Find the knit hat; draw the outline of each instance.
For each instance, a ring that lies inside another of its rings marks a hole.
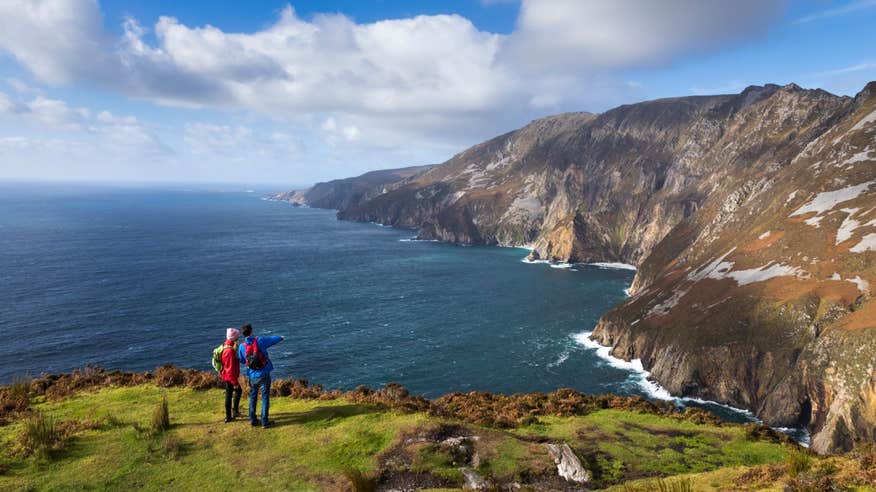
[[[240,336],[240,332],[238,329],[234,328],[227,328],[226,333],[226,339],[230,341],[236,341]]]

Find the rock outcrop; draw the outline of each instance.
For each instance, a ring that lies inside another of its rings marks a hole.
[[[605,315],[592,335],[621,358],[640,358],[653,377],[675,394],[707,398],[752,410],[771,426],[807,426],[813,433],[813,448],[822,452],[849,449],[859,442],[876,440],[876,307],[870,289],[876,280],[876,83],[872,82],[853,99],[791,85],[751,86],[739,94],[665,99],[618,107],[602,114],[576,113],[548,117],[464,151],[441,165],[412,174],[373,191],[332,203],[340,218],[418,228],[420,237],[463,243],[531,246],[533,257],[570,262],[618,261],[638,265],[630,299]]]
[[[582,465],[580,460],[567,444],[560,444],[548,443],[546,446],[556,465],[559,476],[568,481],[581,484],[588,482],[591,476]]]

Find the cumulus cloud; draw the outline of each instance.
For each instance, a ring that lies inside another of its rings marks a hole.
[[[61,83],[82,79],[110,86],[127,94],[169,104],[250,108],[260,111],[343,111],[366,114],[438,112],[447,114],[494,110],[522,98],[541,108],[561,97],[554,91],[546,98],[540,90],[545,86],[569,85],[562,80],[577,81],[580,74],[599,69],[663,63],[692,50],[706,49],[764,29],[783,3],[779,0],[742,0],[738,2],[705,2],[698,0],[628,1],[524,0],[515,31],[507,36],[479,30],[467,19],[457,15],[432,15],[359,24],[340,14],[318,15],[309,21],[298,17],[291,5],[283,9],[276,23],[254,33],[227,33],[213,26],[189,27],[172,17],[161,17],[152,28],[156,41],[153,46],[145,40],[147,31],[136,19],[126,19],[122,37],[112,42],[103,27],[99,6],[92,0],[7,0],[0,9],[0,44],[45,83]],[[553,71],[542,78],[531,72],[548,67]]]
[[[279,159],[293,157],[298,149],[298,143],[295,137],[287,133],[275,131],[266,132],[258,131],[244,125],[223,125],[208,123],[199,122],[186,124],[183,138],[187,151],[196,156],[208,156],[239,161],[247,161],[256,158]]]
[[[577,0],[523,0],[516,30],[510,37],[506,54],[508,62],[534,71],[547,69],[564,71],[656,65],[666,63],[680,55],[713,49],[718,45],[763,32],[782,10],[785,0],[740,0],[736,1],[666,0],[581,1]]]
[[[240,111],[287,123],[295,117],[310,135],[334,148],[364,146],[395,153],[399,148],[415,146],[445,157],[464,146],[513,128],[544,114],[567,110],[600,110],[635,98],[643,88],[624,80],[619,70],[669,63],[688,54],[712,49],[764,31],[781,11],[785,0],[741,0],[734,2],[691,0],[591,0],[522,0],[514,32],[505,35],[482,30],[460,15],[425,15],[360,24],[341,14],[320,14],[304,20],[290,5],[283,9],[274,22],[255,32],[231,33],[210,25],[192,26],[165,15],[149,26],[134,18],[125,19],[118,36],[106,28],[97,0],[5,0],[0,3],[0,49],[13,57],[39,82],[51,85],[85,85],[168,106]],[[271,132],[242,125],[192,124],[184,128],[182,143],[193,154],[224,154],[264,144],[271,154],[303,148],[300,135],[275,143]],[[51,98],[33,99],[20,108],[8,98],[0,98],[0,111],[28,112],[45,124],[117,131],[118,139],[147,142],[151,133],[145,125],[106,114],[81,114]],[[381,165],[415,163],[381,160]]]
[[[53,135],[50,147],[62,150],[69,147],[86,145],[93,152],[117,152],[128,155],[143,156],[169,155],[173,153],[172,149],[168,146],[134,116],[117,116],[108,111],[102,111],[96,114],[87,108],[70,106],[66,101],[37,96],[30,100],[15,99],[0,91],[0,121],[10,124],[10,127],[36,134]],[[21,149],[38,141],[49,142],[39,138],[18,136],[6,138],[6,147]],[[59,146],[59,142],[68,142]]]
[[[103,33],[103,22],[99,7],[95,0],[4,0],[0,5],[0,47],[8,51],[29,68],[32,73],[44,82],[55,84],[71,82],[77,79],[91,77],[93,73],[105,69],[107,49],[113,42]]]

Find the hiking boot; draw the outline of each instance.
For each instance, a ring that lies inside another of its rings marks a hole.
[[[265,421],[262,425],[262,427],[266,429],[269,428],[273,427],[274,423],[274,421],[273,421],[267,420],[269,421]]]
[[[224,421],[225,423],[229,423],[234,421],[234,418],[232,417],[226,417]]]
[[[241,417],[241,415],[239,411],[238,410],[234,410],[233,414],[233,418],[236,419]]]
[[[256,420],[250,422],[251,426],[256,427],[262,424],[260,422],[257,418]]]

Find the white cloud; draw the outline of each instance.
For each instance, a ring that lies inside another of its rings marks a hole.
[[[780,12],[785,2],[781,0],[747,0],[728,2],[715,2],[696,0],[635,0],[613,1],[545,0],[523,0],[516,32],[510,38],[506,55],[509,63],[518,64],[533,71],[554,70],[588,70],[635,66],[650,66],[665,63],[680,55],[713,49],[722,44],[764,31]]]
[[[714,48],[763,31],[779,12],[784,0],[741,0],[737,2],[704,2],[700,0],[628,1],[522,0],[515,30],[508,35],[484,31],[460,15],[426,15],[361,24],[340,14],[317,15],[303,20],[290,5],[270,25],[253,32],[231,33],[210,25],[192,26],[165,15],[149,26],[132,17],[124,20],[120,36],[105,27],[97,0],[1,0],[0,5],[0,47],[42,84],[86,86],[166,106],[228,110],[234,123],[206,122],[183,125],[174,136],[186,154],[218,156],[238,161],[263,154],[279,161],[295,157],[298,166],[336,162],[386,166],[441,161],[462,147],[516,127],[536,117],[565,110],[599,110],[636,98],[644,88],[624,80],[619,70],[668,63],[688,54]],[[89,113],[38,93],[25,104],[0,95],[0,113],[17,114],[36,124],[104,136],[115,145],[171,152],[146,123],[105,112]],[[355,150],[374,152],[367,158],[339,154]],[[259,117],[275,126],[269,129],[258,126]]]
[[[337,130],[337,125],[334,117],[330,117],[325,120],[321,126],[322,130],[329,133],[333,133]]]
[[[192,153],[197,154],[227,153],[249,142],[253,134],[250,128],[243,126],[218,125],[205,123],[186,124],[184,137],[184,141],[189,147]]]
[[[37,148],[45,155],[54,152],[53,160],[72,159],[76,154],[70,153],[70,149],[81,149],[84,153],[81,157],[91,158],[103,154],[115,154],[133,157],[153,157],[173,154],[173,150],[158,138],[155,133],[132,116],[118,116],[104,110],[96,114],[86,108],[70,106],[66,101],[38,96],[28,101],[14,99],[0,91],[0,123],[8,124],[7,131],[18,131],[21,135],[5,137],[3,143],[5,150],[20,150]],[[0,166],[0,176],[3,170]]]
[[[350,126],[346,126],[342,131],[342,136],[349,141],[354,141],[358,139],[361,133],[357,126],[352,125]]]
[[[580,2],[576,0],[524,0],[515,32],[506,36],[479,30],[467,19],[457,15],[434,15],[359,24],[341,15],[316,15],[310,22],[299,18],[291,6],[284,9],[276,23],[254,33],[227,33],[213,26],[189,27],[170,17],[161,17],[154,26],[155,45],[146,42],[146,29],[134,19],[124,21],[124,34],[113,43],[102,27],[100,11],[94,0],[6,0],[0,8],[0,44],[41,80],[50,84],[77,80],[100,84],[132,96],[172,105],[246,108],[270,114],[293,111],[324,112],[340,111],[371,116],[431,113],[467,115],[476,112],[493,114],[522,100],[539,109],[569,100],[567,88],[588,80],[595,70],[662,63],[694,50],[707,49],[763,29],[776,13],[783,1],[702,2],[698,0]],[[533,71],[547,68],[552,72],[540,75]]]
[[[101,69],[106,55],[105,46],[109,46],[102,28],[102,17],[96,0],[4,0],[0,5],[0,47],[10,52],[25,65],[42,81],[53,84],[66,83],[82,77],[89,77],[90,72]]]
[[[876,7],[876,0],[856,0],[845,5],[824,10],[796,19],[794,22],[799,24],[811,22],[817,20],[844,15],[868,8],[872,8]]]
[[[238,162],[247,162],[258,159],[273,161],[287,162],[297,154],[299,148],[298,139],[291,134],[277,131],[264,132],[242,125],[220,125],[208,123],[199,122],[186,124],[183,139],[188,151],[195,156],[208,156]]]

